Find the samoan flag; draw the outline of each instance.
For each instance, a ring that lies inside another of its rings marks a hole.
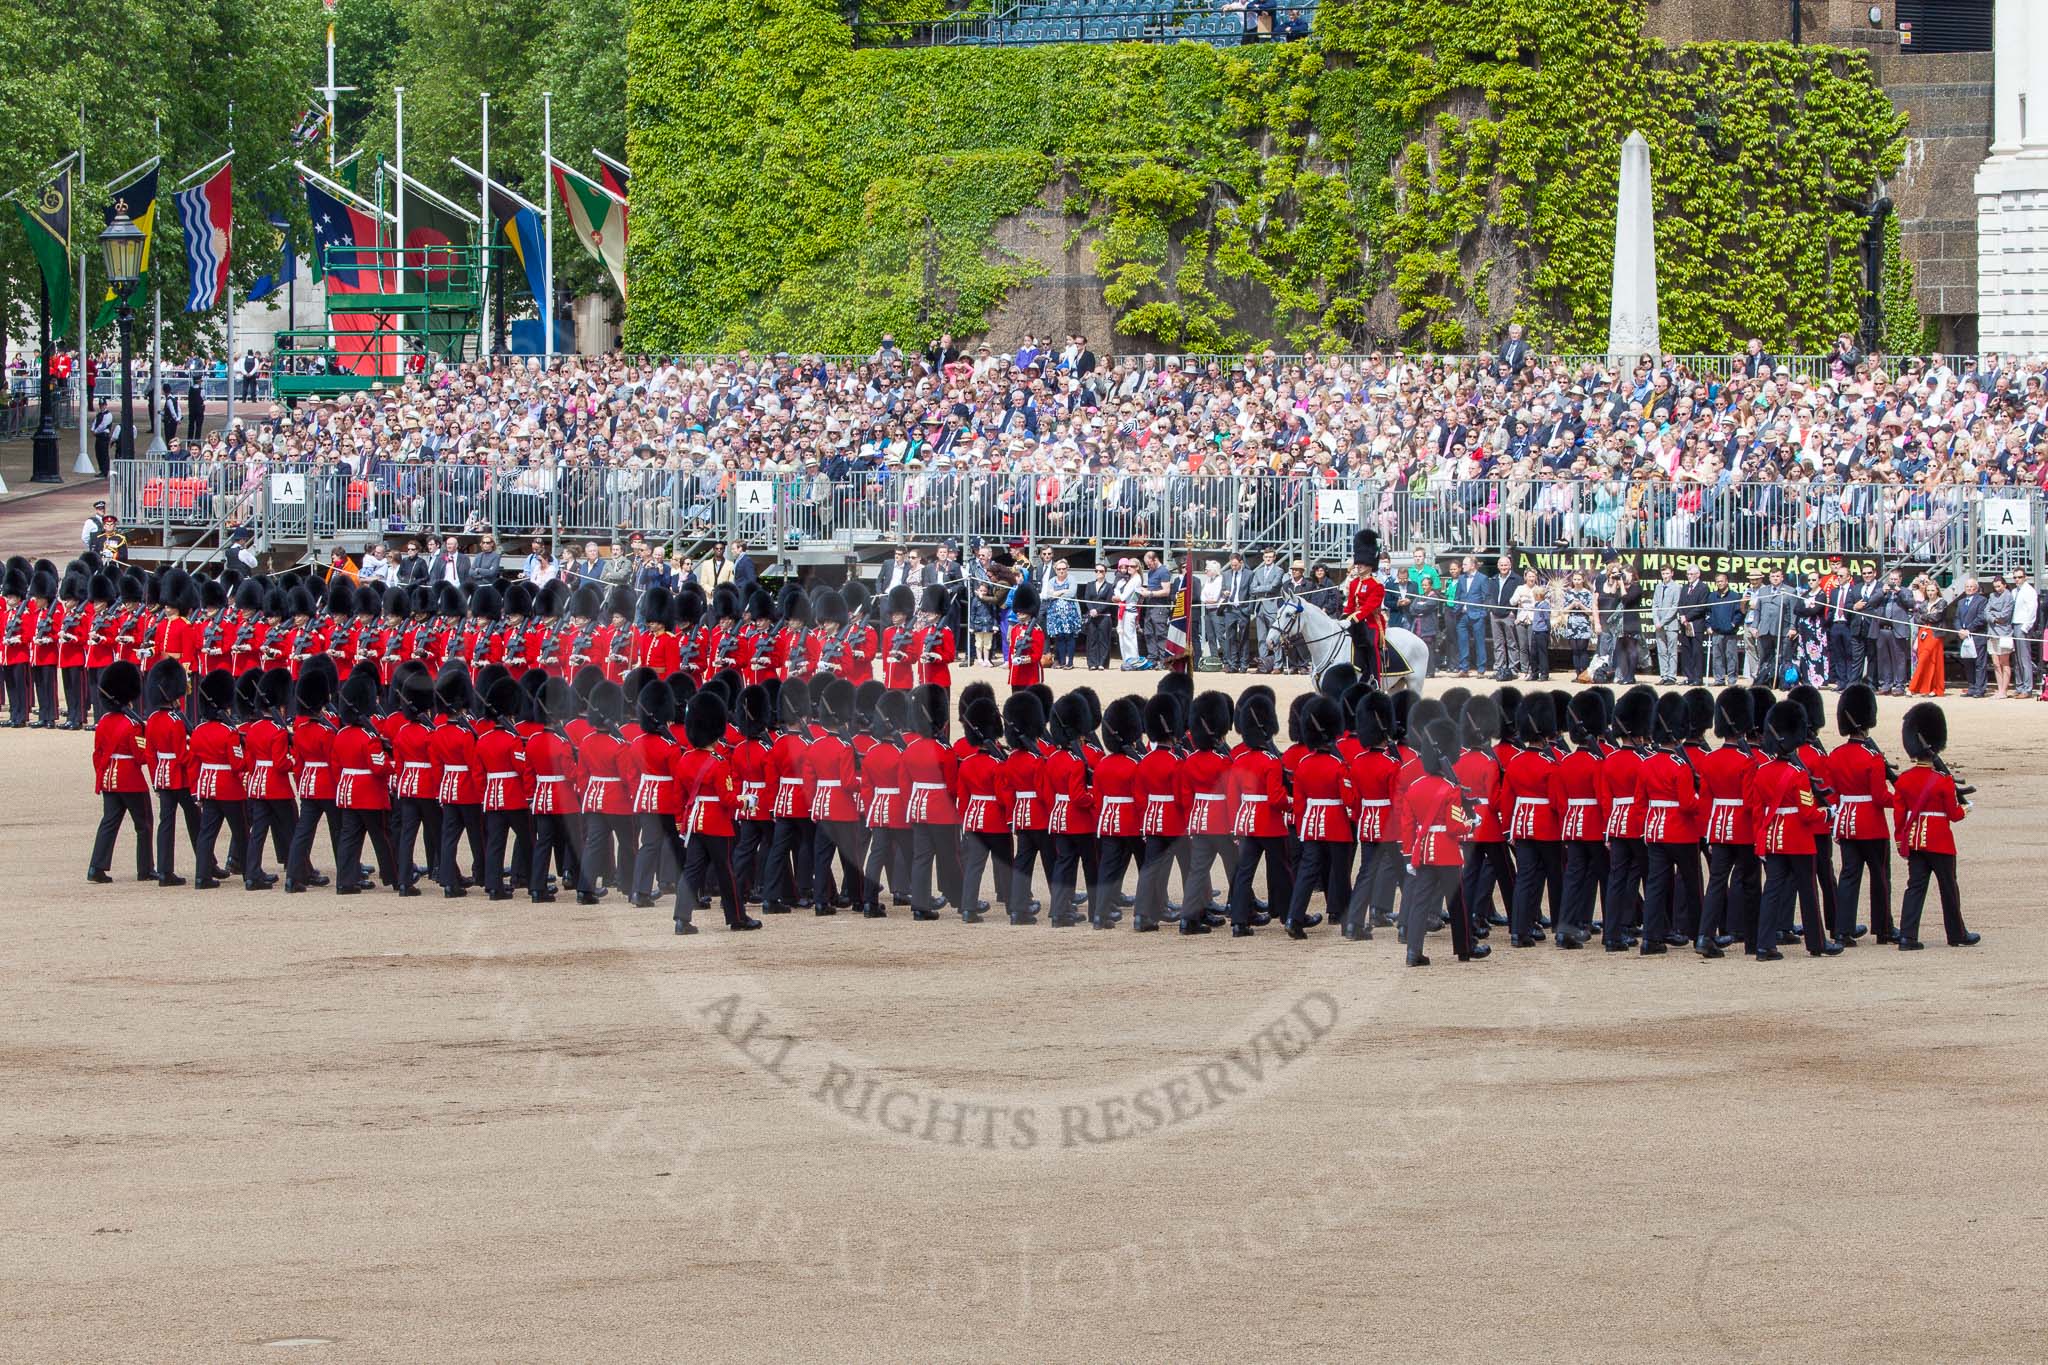
[[[221,299],[228,278],[232,224],[232,165],[231,161],[202,183],[174,193],[174,203],[185,243],[189,283],[187,313],[206,313]]]
[[[372,213],[354,207],[307,178],[304,183],[317,254],[325,266],[325,285],[330,299],[339,296],[394,293],[374,253],[381,243],[379,225]],[[350,335],[334,337],[338,366],[354,374],[394,378],[397,374],[396,316],[374,313],[336,313],[330,307],[329,324],[333,331]]]

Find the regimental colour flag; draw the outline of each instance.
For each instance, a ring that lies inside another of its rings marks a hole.
[[[232,228],[232,162],[228,162],[201,184],[174,193],[174,203],[185,242],[189,284],[186,312],[205,313],[214,308],[225,292],[229,269]]]
[[[55,177],[37,190],[32,199],[25,194],[14,201],[43,278],[53,339],[67,335],[72,307],[71,258],[70,254],[73,193],[73,167],[67,164]]]
[[[132,305],[148,298],[151,285],[149,274],[152,260],[154,212],[157,196],[160,158],[153,158],[142,171],[126,184],[111,191],[103,219],[109,225],[124,212],[143,236],[140,277],[128,297]],[[114,321],[120,302],[111,285],[91,325],[96,330]]]
[[[1171,657],[1193,657],[1195,625],[1194,610],[1197,597],[1194,575],[1194,556],[1190,552],[1186,557],[1186,564],[1174,597],[1168,631],[1165,641],[1165,653]]]
[[[556,160],[551,166],[557,192],[563,200],[578,238],[592,255],[607,267],[623,299],[626,293],[624,268],[626,252],[627,204],[594,181]]]

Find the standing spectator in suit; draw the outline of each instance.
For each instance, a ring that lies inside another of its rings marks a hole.
[[[438,584],[443,582],[466,589],[472,581],[471,556],[460,551],[458,541],[452,535],[442,542],[438,550],[430,556],[428,581]]]
[[[1216,613],[1221,643],[1220,655],[1225,671],[1244,672],[1250,668],[1252,571],[1245,567],[1242,553],[1233,552],[1220,577]]]
[[[2018,568],[2013,575],[2014,682],[2018,692],[2030,695],[2035,692],[2034,652],[2037,647],[2036,627],[2039,605],[2038,591],[2031,582],[2026,568]]]
[[[1953,610],[1953,627],[1962,642],[1962,652],[1968,655],[1968,682],[1965,695],[1972,697],[1985,696],[1987,664],[1987,613],[1988,599],[1975,576],[1965,576],[1961,581]]]
[[[1995,696],[2001,699],[2011,696],[2012,666],[2011,657],[2014,647],[2012,619],[2013,599],[2010,585],[2003,575],[1994,575],[1986,601],[1985,630],[1989,659],[1996,686]]]
[[[1903,696],[1910,680],[1915,624],[1914,603],[1904,586],[1901,572],[1893,569],[1885,578],[1880,598],[1876,672],[1877,688],[1881,695]]]
[[[1717,574],[1715,585],[1708,598],[1700,631],[1706,646],[1706,675],[1716,687],[1730,685],[1740,676],[1742,663],[1739,633],[1744,617],[1743,596],[1733,588],[1726,573]]]
[[[1679,591],[1679,656],[1680,674],[1688,686],[1701,685],[1706,669],[1707,639],[1707,612],[1713,593],[1704,578],[1699,564],[1695,561],[1686,567],[1686,580]]]
[[[1113,652],[1117,617],[1115,585],[1109,576],[1109,566],[1099,560],[1094,567],[1092,581],[1081,585],[1075,593],[1082,615],[1082,635],[1088,669],[1101,670],[1108,667]]]
[[[410,588],[427,582],[429,577],[429,562],[418,539],[410,539],[407,543],[405,554],[399,558],[397,569],[399,586]]]
[[[1262,552],[1260,564],[1251,571],[1250,592],[1253,603],[1252,619],[1255,636],[1252,647],[1262,665],[1270,666],[1271,661],[1266,658],[1265,645],[1278,609],[1278,595],[1286,573],[1278,561],[1276,552],[1269,548]]]
[[[1518,583],[1513,573],[1513,561],[1509,555],[1498,556],[1488,591],[1487,635],[1492,661],[1492,674],[1496,681],[1505,682],[1513,680],[1520,666],[1515,617],[1510,608]]]
[[[906,548],[899,547],[894,552],[891,559],[883,564],[878,572],[874,593],[878,597],[886,597],[891,588],[906,581],[907,558],[910,552]]]
[[[190,440],[197,441],[201,437],[204,423],[206,401],[204,384],[206,371],[206,362],[195,356],[190,363],[186,401],[187,436]]]
[[[1498,371],[1501,378],[1510,383],[1519,378],[1521,374],[1530,364],[1531,356],[1529,345],[1523,338],[1523,326],[1519,323],[1511,323],[1508,329],[1507,337],[1498,354]]]
[[[1753,608],[1757,659],[1754,681],[1776,687],[1781,645],[1792,628],[1792,616],[1798,609],[1798,593],[1786,583],[1782,567],[1772,567],[1765,584],[1753,590],[1750,599]]]
[[[1844,575],[1834,581],[1821,597],[1821,623],[1825,633],[1829,679],[1838,690],[1859,679],[1861,666],[1861,632],[1864,622],[1865,599],[1863,585],[1860,580]]]
[[[1651,595],[1651,623],[1659,684],[1670,685],[1676,682],[1681,666],[1681,647],[1682,625],[1680,597],[1681,587],[1671,566],[1665,564]]]
[[[1462,561],[1461,572],[1454,584],[1451,611],[1451,623],[1454,634],[1453,655],[1460,676],[1475,676],[1485,672],[1487,667],[1487,619],[1489,612],[1484,597],[1488,579],[1479,573],[1476,558],[1468,556]]]

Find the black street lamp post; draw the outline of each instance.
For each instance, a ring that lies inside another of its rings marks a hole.
[[[134,429],[131,355],[134,312],[128,295],[140,277],[144,235],[130,220],[122,204],[117,203],[115,218],[99,236],[104,265],[110,286],[120,300],[117,317],[120,337],[121,393],[121,430],[117,456],[126,460],[134,459],[133,433]]]

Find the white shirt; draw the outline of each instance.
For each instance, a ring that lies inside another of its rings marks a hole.
[[[2030,581],[2019,585],[2013,590],[2014,604],[2013,624],[2016,630],[2024,631],[2031,628],[2037,620],[2039,602],[2038,591]]]
[[[103,531],[103,524],[96,514],[87,516],[83,525],[81,535],[81,542],[84,549],[91,551],[93,539]]]

